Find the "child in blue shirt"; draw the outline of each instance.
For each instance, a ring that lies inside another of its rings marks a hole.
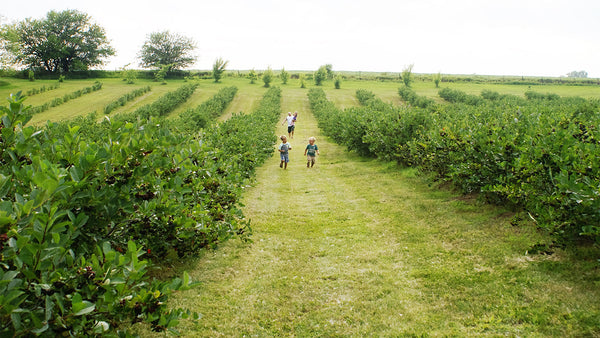
[[[280,153],[280,157],[281,161],[280,164],[280,168],[282,168],[287,169],[287,165],[289,161],[289,150],[293,149],[292,148],[291,146],[287,141],[287,137],[283,134],[280,138],[282,142],[279,146],[278,150]]]
[[[309,143],[306,147],[305,150],[304,155],[307,156],[307,168],[312,167],[314,166],[316,159],[316,155],[320,155],[319,152],[318,147],[315,143],[316,139],[314,137],[310,137],[309,139]]]

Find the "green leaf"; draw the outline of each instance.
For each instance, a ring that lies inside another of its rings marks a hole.
[[[3,226],[8,224],[12,224],[14,220],[13,218],[9,217],[0,216],[0,226]]]
[[[81,303],[83,301],[82,297],[79,293],[75,293],[72,298],[72,303]]]
[[[76,228],[80,228],[84,226],[87,222],[89,220],[89,216],[82,212],[80,212],[77,216],[73,222],[73,226]]]
[[[177,326],[179,324],[179,320],[173,319],[174,320],[170,320],[167,325],[167,328],[171,328]]]
[[[108,243],[107,241],[102,243],[102,250],[104,254],[106,254],[112,251],[113,251],[109,242]]]
[[[2,303],[4,304],[8,304],[19,297],[24,294],[24,292],[19,290],[12,290],[3,296]],[[19,304],[25,299],[25,298],[17,302]]]
[[[12,177],[10,176],[6,177],[6,176],[0,174],[0,198],[4,198],[13,186]]]
[[[63,303],[64,298],[58,293],[54,293],[53,296],[62,314],[64,314],[65,311],[64,306],[64,301]]]
[[[11,319],[13,327],[17,330],[20,330],[22,325],[21,316],[19,312],[13,311],[10,316],[11,316]]]
[[[190,279],[189,275],[186,270],[185,272],[184,270],[183,275],[183,287],[187,287],[189,285]]]
[[[8,271],[2,275],[2,281],[9,281],[13,279],[17,276],[19,272],[14,270],[12,271]]]
[[[50,325],[46,324],[45,325],[37,329],[31,330],[31,332],[37,335],[38,335],[42,333],[48,329]]]
[[[51,299],[51,296],[46,296],[45,299],[45,321],[48,322],[52,317],[53,310],[54,304]]]
[[[11,201],[3,201],[1,202],[0,203],[0,212],[3,212],[7,214],[11,214],[13,211],[13,206]]]
[[[84,302],[77,303],[73,303],[72,307],[73,311],[74,316],[81,316],[92,312],[95,308],[95,304],[88,301],[82,301]]]
[[[108,323],[104,321],[99,321],[97,322],[96,322],[93,328],[94,329],[94,333],[102,333],[108,331],[110,327],[109,323]]]
[[[76,166],[74,166],[70,168],[70,175],[73,181],[77,182],[81,181],[82,178],[84,174],[83,171]]]

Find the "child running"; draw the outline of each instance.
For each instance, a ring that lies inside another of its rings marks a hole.
[[[283,134],[280,138],[282,142],[279,146],[278,150],[280,153],[281,162],[280,163],[280,168],[282,168],[287,169],[287,165],[289,161],[289,150],[293,149],[292,148],[291,146],[287,141],[287,137]]]
[[[293,139],[293,137],[295,126],[295,121],[294,117],[291,112],[290,113],[289,111],[287,116],[282,123],[282,125],[286,123],[287,121],[288,129],[288,133],[289,137]]]
[[[316,159],[316,155],[320,155],[318,147],[315,143],[316,139],[314,137],[310,137],[309,139],[309,143],[306,147],[305,150],[304,155],[307,156],[307,168],[311,168],[314,166]]]

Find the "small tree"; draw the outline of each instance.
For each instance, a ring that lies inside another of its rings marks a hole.
[[[440,72],[436,73],[438,74],[433,74],[432,77],[434,83],[437,89],[438,87],[439,89],[439,84],[441,81],[442,77]]]
[[[155,75],[155,81],[159,82],[162,84],[166,84],[165,77],[171,66],[172,65],[165,65],[161,66],[160,70],[157,71]]]
[[[287,82],[289,78],[289,74],[286,70],[285,72],[285,68],[282,68],[280,75],[279,75],[281,80],[283,84],[287,84]]]
[[[228,61],[225,61],[221,58],[217,58],[213,66],[213,77],[216,83],[219,82],[222,77],[223,74],[228,63]]]
[[[327,79],[329,79],[330,80],[334,78],[334,73],[332,69],[332,64],[327,64],[324,66],[327,73]]]
[[[130,66],[130,63],[122,67],[121,70],[123,77],[123,81],[124,81],[128,84],[134,84],[136,79],[137,79],[137,71],[132,69],[128,69],[126,68]]]
[[[35,75],[33,70],[29,69],[28,72],[28,77],[29,81],[35,81]]]
[[[250,70],[250,71],[248,76],[250,80],[250,83],[253,84],[258,80],[258,76],[254,69]]]
[[[412,78],[412,70],[414,66],[414,64],[410,64],[403,69],[402,74],[402,79],[406,87],[410,87],[413,79]]]
[[[300,84],[300,88],[306,88],[305,80],[305,76],[304,74],[300,74],[299,76]]]
[[[341,87],[341,75],[340,77],[339,75],[335,77],[334,83],[335,89],[340,89]]]
[[[133,69],[129,69],[124,71],[124,80],[125,80],[127,84],[134,84],[137,78],[137,71]]]
[[[263,74],[262,79],[264,83],[264,87],[268,88],[274,77],[273,72],[269,66],[266,71]]]
[[[327,77],[327,73],[326,66],[321,66],[314,74],[315,85],[320,86],[321,86],[323,82]]]

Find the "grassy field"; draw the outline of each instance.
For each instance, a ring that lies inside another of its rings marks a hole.
[[[250,336],[443,336],[600,336],[600,276],[597,247],[565,251],[557,249],[553,255],[534,255],[526,253],[534,244],[549,240],[533,228],[511,226],[514,214],[501,208],[482,204],[473,199],[457,196],[447,189],[433,185],[414,171],[351,154],[322,136],[310,112],[305,89],[300,89],[298,80],[291,80],[283,89],[281,122],[287,111],[299,111],[299,121],[288,170],[280,170],[276,156],[258,170],[257,180],[246,190],[244,214],[252,220],[254,232],[252,245],[231,241],[187,263],[185,267],[202,286],[179,294],[171,302],[172,307],[185,307],[202,314],[202,320],[182,323],[182,334],[189,337]],[[34,117],[34,123],[60,120],[101,110],[112,100],[136,88],[151,84],[152,91],[112,113],[131,111],[182,85],[184,81],[168,81],[167,86],[141,80],[131,86],[118,79],[103,79],[103,89],[49,110]],[[172,115],[198,105],[225,86],[237,85],[239,92],[221,119],[227,119],[232,113],[252,111],[266,90],[259,84],[250,85],[247,79],[225,78],[219,85],[204,79],[190,100],[176,110]],[[347,81],[336,91],[330,81],[324,85],[328,98],[341,108],[358,105],[354,95],[356,88],[369,89],[385,101],[401,105],[397,92],[398,82]],[[476,94],[485,89],[520,95],[529,90],[600,98],[600,87],[494,85],[446,83],[442,85]],[[92,84],[94,80],[67,80],[59,89],[30,97],[26,102],[35,106]],[[307,169],[302,155],[309,136],[316,136],[321,153],[315,168]],[[52,82],[5,79],[12,84],[0,88],[0,96]],[[433,83],[418,82],[413,85],[418,94],[438,97]],[[285,127],[278,125],[276,134],[285,134]],[[150,337],[156,333],[141,332]]]
[[[276,156],[259,170],[257,180],[244,197],[245,215],[253,221],[253,245],[231,241],[187,266],[193,278],[201,283],[201,287],[179,294],[172,302],[172,306],[194,309],[204,316],[197,324],[185,323],[181,330],[185,337],[256,336],[340,337],[353,336],[596,336],[600,334],[599,273],[594,256],[581,251],[558,251],[551,256],[526,254],[533,244],[548,239],[532,229],[511,226],[512,212],[456,196],[446,189],[433,186],[413,171],[350,154],[321,135],[309,110],[305,90],[286,87],[283,93],[283,111],[301,111],[288,170],[280,170]],[[302,152],[309,136],[316,136],[322,154],[315,168],[306,169]],[[347,94],[331,90],[332,99],[343,101]],[[258,98],[239,98],[249,104]],[[277,125],[277,134],[285,133],[284,127]]]
[[[184,84],[183,80],[169,80],[165,86],[149,80],[137,80],[135,84],[129,85],[120,79],[99,79],[104,84],[101,90],[83,96],[34,116],[30,123],[39,125],[49,121],[58,121],[97,111],[101,117],[105,106],[126,93],[143,86],[152,85],[152,91],[110,113],[115,114],[126,111],[132,111],[155,100],[162,95]],[[196,80],[199,86],[190,100],[175,110],[170,116],[174,116],[186,109],[195,107],[213,95],[224,86],[237,86],[239,92],[222,119],[226,119],[233,113],[252,110],[257,101],[265,90],[261,85],[262,82],[250,85],[248,79],[236,78],[224,78],[221,83],[216,84],[211,80]],[[448,87],[461,90],[472,94],[478,94],[485,89],[522,96],[528,89],[544,93],[550,92],[565,96],[576,96],[600,98],[600,86],[522,85],[490,84],[460,83],[442,83],[440,87]],[[398,105],[402,103],[397,92],[400,82],[387,82],[350,80],[342,82],[341,90],[334,89],[331,81],[326,82],[325,87],[327,94],[336,105],[342,108],[358,105],[355,94],[356,89],[369,89],[385,101]],[[27,99],[26,104],[36,106],[51,101],[55,98],[92,85],[95,80],[65,80],[58,89],[31,96]],[[40,80],[32,81],[9,78],[2,78],[10,84],[0,87],[0,96],[5,97],[13,93],[56,83],[56,80]],[[412,85],[418,94],[431,97],[441,102],[433,83],[417,81]],[[299,81],[292,79],[284,88],[299,88]],[[307,81],[308,88],[315,85]],[[278,78],[274,84],[279,85]]]

